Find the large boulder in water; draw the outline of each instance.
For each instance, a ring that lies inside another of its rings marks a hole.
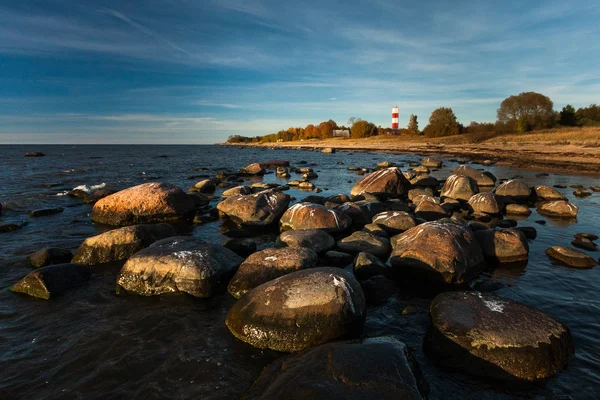
[[[421,165],[426,167],[437,168],[441,168],[443,163],[442,159],[433,157],[426,157],[421,161]]]
[[[171,225],[164,223],[159,224],[146,224],[129,226],[113,230],[85,239],[76,252],[73,258],[72,262],[79,264],[93,265],[113,262],[127,259],[137,252],[149,246],[158,240],[164,239],[176,235],[175,231]]]
[[[573,350],[572,338],[569,331],[564,325],[542,312],[510,300],[477,292],[449,292],[438,295],[433,301],[430,308],[432,324],[425,341],[425,348],[430,356],[449,367],[464,370],[472,374],[500,379],[535,381],[545,379],[555,374],[565,367]]]
[[[178,236],[157,241],[147,248],[138,252],[127,261],[121,270],[117,278],[117,285],[128,291],[147,296],[176,292],[184,292],[197,297],[210,297],[217,287],[227,283],[239,266],[243,259],[230,250],[222,246],[209,243],[194,237]]]
[[[471,197],[468,202],[468,206],[471,212],[477,213],[494,214],[500,214],[502,210],[501,202],[498,201],[498,197],[494,193],[488,192],[482,192],[484,193],[479,193]]]
[[[288,207],[290,200],[290,196],[279,191],[273,190],[267,190],[251,195],[234,195],[221,202],[217,205],[217,209],[239,225],[248,227],[265,226],[277,223]]]
[[[401,211],[387,211],[375,215],[372,220],[373,223],[379,225],[387,232],[391,235],[400,233],[405,231],[417,225],[413,216],[407,212]]]
[[[143,184],[120,191],[97,201],[93,208],[91,217],[94,222],[119,226],[145,223],[173,221],[183,219],[192,219],[196,209],[194,201],[183,191],[176,186],[166,183],[153,182]]]
[[[265,368],[259,377],[242,398],[249,400],[268,400],[285,399],[289,400],[322,399],[343,399],[347,400],[378,399],[426,399],[430,388],[418,365],[405,344],[392,337],[377,337],[356,341],[343,341],[323,344],[301,353],[280,358]]]
[[[391,249],[389,239],[363,231],[356,231],[349,236],[338,241],[337,244],[338,248],[343,251],[352,254],[356,254],[362,252],[370,253],[378,257],[387,259]]]
[[[227,315],[226,324],[233,335],[241,340],[259,348],[267,348],[278,351],[289,352],[299,351],[339,337],[360,333],[364,324],[366,309],[364,295],[358,281],[348,272],[338,268],[312,268],[291,273],[275,279],[255,288],[242,297],[233,306]]]
[[[546,254],[551,258],[559,262],[564,265],[574,268],[591,268],[598,265],[594,259],[588,255],[582,252],[568,247],[560,246],[552,246],[546,250]]]
[[[479,192],[478,184],[472,179],[466,176],[452,175],[445,182],[440,194],[440,197],[447,197],[452,198],[457,200],[461,200],[468,201],[471,197]]]
[[[539,200],[551,201],[558,200],[566,200],[565,196],[557,190],[551,187],[543,185],[538,185],[533,188],[534,193]]]
[[[531,189],[522,181],[518,179],[513,179],[503,183],[494,190],[497,195],[506,197],[518,202],[519,201],[527,200],[531,194]]]
[[[287,210],[280,219],[281,231],[290,230],[321,229],[327,232],[342,232],[349,228],[352,223],[352,219],[346,214],[335,209],[331,209],[321,205],[302,202],[294,205]]]
[[[537,208],[537,213],[548,216],[566,218],[573,218],[577,217],[579,207],[575,205],[571,204],[567,201],[563,200],[559,200],[555,201],[547,202],[540,204]]]
[[[251,255],[241,264],[236,273],[229,283],[228,288],[229,293],[236,298],[240,298],[250,290],[262,284],[289,273],[309,268],[316,267],[318,260],[318,256],[313,250],[301,247],[290,247],[286,248],[275,248],[262,250]]]
[[[485,257],[502,263],[508,263],[528,261],[529,247],[527,239],[524,233],[517,229],[509,228],[496,230],[492,229],[487,229],[476,231],[475,235],[483,251]]]
[[[29,255],[29,260],[31,265],[36,268],[43,267],[50,265],[57,264],[70,263],[73,255],[70,251],[65,249],[53,247],[48,247],[50,248],[45,248],[38,251]]]
[[[247,166],[240,171],[242,174],[251,175],[262,175],[264,174],[264,170],[262,166],[258,163],[254,163]]]
[[[391,197],[401,197],[405,196],[410,188],[410,183],[402,173],[400,169],[396,167],[391,167],[393,168],[382,169],[372,173],[364,177],[354,185],[351,191],[351,196],[356,196],[364,193],[379,194],[385,194]]]
[[[478,274],[484,266],[484,257],[480,246],[469,228],[460,224],[448,221],[436,221],[424,223],[392,238],[393,250],[391,256],[391,264],[397,274],[404,276],[445,284],[459,284]]]
[[[77,286],[90,278],[91,274],[88,266],[76,264],[67,263],[65,264],[56,264],[47,266],[37,269],[26,276],[13,286],[10,291],[26,294],[30,296],[45,299],[49,299],[61,294],[68,290]]]
[[[495,186],[495,179],[492,178],[491,174],[487,174],[467,165],[461,165],[457,167],[452,171],[452,175],[464,176],[468,177],[472,179],[476,182],[478,186],[484,187]]]
[[[318,253],[326,252],[335,246],[335,240],[331,235],[324,231],[319,229],[310,229],[308,230],[289,230],[281,233],[278,239],[279,244],[291,247],[302,247],[309,248]]]

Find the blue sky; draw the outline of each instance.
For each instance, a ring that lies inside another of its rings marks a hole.
[[[223,141],[229,134],[260,135],[331,119],[343,125],[352,115],[389,127],[391,106],[400,106],[400,126],[406,126],[410,114],[417,114],[422,128],[436,107],[452,107],[461,122],[495,120],[497,107],[506,96],[534,90],[552,98],[556,110],[569,103],[577,107],[600,102],[600,1],[435,1],[409,2],[374,0],[370,1],[172,0],[117,1],[109,0],[0,0],[0,143],[213,143]]]

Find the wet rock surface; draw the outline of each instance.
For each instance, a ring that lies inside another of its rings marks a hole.
[[[356,254],[362,252],[370,253],[379,258],[387,258],[391,249],[389,239],[363,231],[358,231],[353,233],[349,236],[338,241],[336,246],[343,251],[352,254]]]
[[[440,197],[447,197],[459,200],[467,201],[473,196],[479,192],[479,189],[476,182],[472,179],[466,176],[452,175],[446,180],[441,190]]]
[[[546,254],[551,258],[561,263],[566,266],[574,268],[591,268],[599,264],[593,259],[593,258],[582,252],[568,247],[560,246],[553,246],[546,250]]]
[[[282,231],[289,230],[321,229],[327,232],[342,232],[349,228],[352,223],[352,219],[347,215],[335,209],[331,209],[321,205],[309,203],[297,203],[291,207],[282,215],[280,223]]]
[[[422,399],[427,398],[429,386],[416,361],[405,344],[393,337],[378,337],[355,341],[347,341],[327,343],[301,353],[287,356],[266,367],[253,385],[242,397],[247,400],[288,399]]]
[[[232,195],[217,205],[218,210],[236,223],[242,226],[254,227],[272,225],[277,223],[288,207],[291,197],[284,193],[273,190],[268,190],[250,195]]]
[[[573,345],[570,332],[564,325],[544,313],[508,299],[478,292],[449,292],[438,295],[433,301],[430,309],[432,325],[425,339],[425,347],[430,356],[442,364],[461,369],[472,374],[500,379],[513,379],[531,381],[543,380],[557,373],[565,367],[569,357],[573,352]]]
[[[362,289],[352,274],[337,268],[313,268],[288,274],[257,287],[238,300],[229,311],[226,321],[227,326],[235,337],[256,347],[286,352],[295,352],[340,337],[360,332],[364,323],[365,313],[365,301]]]
[[[314,229],[310,230],[291,230],[281,233],[279,237],[279,243],[290,247],[302,247],[309,248],[318,253],[325,252],[332,249],[335,245],[335,240],[331,235],[324,231],[319,229]]]
[[[401,197],[407,194],[410,187],[410,183],[404,176],[399,168],[395,167],[392,167],[374,172],[366,176],[354,185],[351,191],[351,197],[365,193],[380,194],[386,194],[392,197]]]
[[[69,250],[61,248],[52,247],[48,248],[45,248],[38,251],[29,255],[29,261],[32,266],[37,268],[42,267],[54,264],[59,264],[70,263],[73,255]]]
[[[11,291],[46,300],[53,298],[63,293],[80,285],[90,278],[91,273],[87,266],[76,264],[67,263],[65,264],[55,264],[39,268],[29,274],[11,287]]]
[[[559,201],[554,201],[543,203],[536,208],[539,214],[555,217],[566,218],[573,218],[577,217],[579,207],[575,205],[571,204],[567,201],[561,200],[557,200]]]

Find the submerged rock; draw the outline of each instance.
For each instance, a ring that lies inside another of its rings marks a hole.
[[[391,197],[401,197],[405,196],[410,188],[410,183],[404,176],[399,168],[395,167],[385,169],[381,169],[366,176],[355,184],[351,191],[351,196],[356,196],[364,193],[381,194],[389,195]]]
[[[251,227],[272,225],[277,223],[288,207],[290,200],[290,196],[281,192],[274,190],[267,190],[251,195],[234,195],[221,202],[217,205],[217,209],[239,225]]]
[[[455,175],[451,175],[445,182],[440,194],[441,197],[447,197],[459,200],[467,201],[473,196],[479,192],[478,184],[472,179],[466,176]]]
[[[99,223],[118,226],[157,222],[164,222],[184,219],[192,220],[196,209],[194,201],[184,192],[176,186],[167,183],[153,182],[132,187],[110,195],[96,202],[92,210],[92,221]]]
[[[418,366],[405,344],[392,337],[378,337],[355,341],[349,341],[326,343],[302,353],[281,358],[265,368],[259,377],[242,398],[249,400],[286,399],[290,400],[321,399],[344,399],[348,400],[369,399],[423,399],[428,397],[429,387]]]
[[[567,218],[574,218],[577,216],[579,208],[578,206],[571,204],[567,201],[561,200],[543,203],[537,207],[537,213],[548,216]]]
[[[579,248],[589,251],[596,251],[597,249],[597,245],[592,241],[588,239],[584,238],[577,238],[571,242],[572,245]]]
[[[459,284],[478,274],[483,267],[484,261],[482,250],[470,229],[460,224],[448,221],[437,221],[433,222],[426,222],[392,238],[393,251],[390,260],[395,273],[402,276],[446,284]]]
[[[26,157],[42,157],[47,155],[41,152],[27,152],[23,155]]]
[[[316,267],[318,260],[318,256],[313,250],[302,247],[290,247],[282,248],[266,249],[255,253],[249,256],[239,267],[234,276],[229,283],[228,288],[229,293],[235,298],[239,298],[245,294],[250,290],[262,284],[289,273],[309,268]]]
[[[210,297],[218,286],[227,283],[229,279],[235,272],[243,260],[229,249],[193,237],[179,236],[161,240],[138,252],[127,261],[121,270],[117,278],[117,285],[128,291],[146,296],[177,292],[184,292],[196,297]]]
[[[73,255],[70,251],[65,249],[53,247],[48,247],[50,248],[45,248],[29,255],[29,261],[32,266],[37,268],[44,267],[49,265],[58,264],[70,263]]]
[[[28,212],[29,217],[38,217],[51,215],[61,213],[64,211],[64,208],[60,207],[56,208],[44,209],[33,210]]]
[[[503,263],[508,263],[528,261],[529,247],[525,234],[519,230],[515,229],[501,229],[497,230],[491,229],[475,231],[475,235],[482,249],[484,256],[490,259]]]
[[[599,264],[591,257],[584,253],[580,251],[572,249],[568,247],[558,246],[552,246],[546,250],[546,254],[551,258],[558,261],[567,266],[575,268],[591,268]]]
[[[326,252],[335,246],[335,240],[331,235],[324,231],[319,229],[311,229],[307,230],[289,230],[280,234],[279,239],[279,243],[284,244],[290,247],[302,247],[309,248],[318,253]]]
[[[233,306],[227,315],[226,324],[232,334],[241,340],[259,348],[267,348],[278,351],[289,352],[299,351],[336,338],[360,332],[363,326],[366,312],[365,301],[362,289],[352,274],[337,268],[310,268],[285,275],[255,288],[242,297]]]
[[[438,295],[433,301],[430,309],[432,325],[425,339],[425,348],[430,356],[447,366],[460,369],[475,375],[501,379],[535,381],[545,379],[557,373],[565,367],[573,350],[572,338],[568,329],[562,324],[543,312],[528,307],[514,301],[478,292],[449,292]]]
[[[335,209],[331,209],[321,205],[309,203],[297,203],[288,209],[283,215],[280,222],[282,231],[291,230],[321,229],[327,232],[342,232],[349,228],[352,223],[352,219],[346,214]]]
[[[67,263],[65,264],[56,264],[47,266],[37,269],[26,276],[13,286],[10,291],[26,294],[30,296],[45,299],[49,299],[61,294],[68,290],[77,286],[89,279],[91,273],[87,266],[76,264]]]
[[[85,239],[76,252],[72,261],[79,264],[93,265],[113,262],[127,259],[137,252],[149,246],[158,240],[177,235],[175,231],[171,225],[164,223],[160,224],[148,224],[129,226],[113,230]]]

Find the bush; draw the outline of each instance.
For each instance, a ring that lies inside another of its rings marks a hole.
[[[455,115],[451,108],[442,108],[444,107],[434,110],[429,120],[429,123],[423,131],[424,135],[428,137],[436,137],[456,135],[460,133],[460,128]]]
[[[377,135],[378,130],[375,124],[369,122],[364,120],[358,119],[352,125],[350,129],[352,139],[353,138],[361,138],[373,136]]]

